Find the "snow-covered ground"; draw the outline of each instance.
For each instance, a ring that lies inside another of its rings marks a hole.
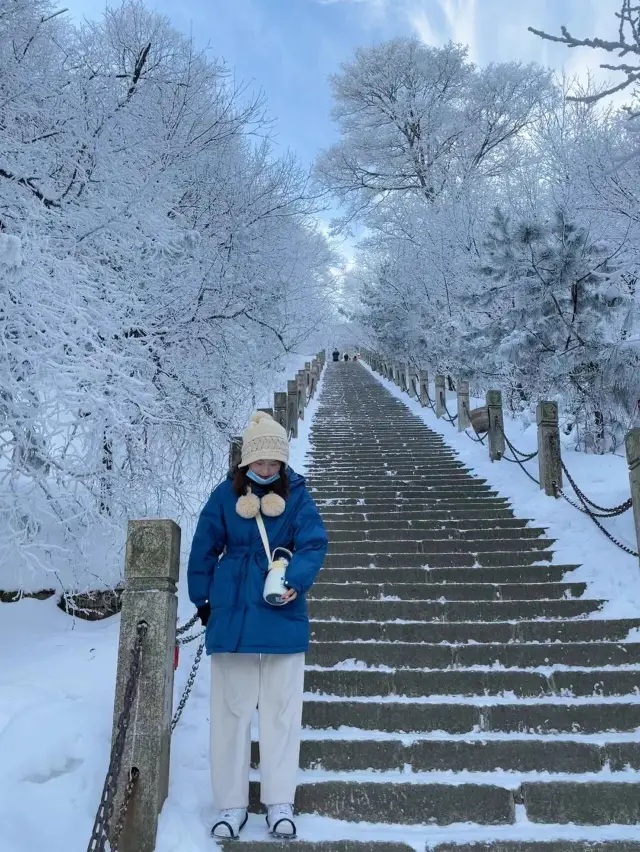
[[[93,624],[67,617],[50,601],[27,600],[0,607],[0,852],[82,852],[86,849],[108,762],[119,618]],[[640,610],[640,572],[637,561],[613,546],[588,519],[567,504],[544,496],[514,464],[488,462],[485,449],[399,392],[393,384],[383,382],[458,452],[462,460],[513,501],[517,514],[547,528],[556,539],[557,562],[582,565],[569,576],[588,583],[587,595],[606,598],[609,602],[597,617],[637,617]],[[157,852],[202,852],[213,847],[209,832],[211,817],[208,753],[208,665],[204,661],[189,702],[173,737],[170,793],[160,819]],[[440,841],[478,842],[487,839],[637,839],[637,827],[547,826],[527,823],[519,807],[515,825],[486,827],[471,825],[401,827],[348,823],[326,818],[302,816],[298,823],[300,836],[314,839],[403,840],[417,850]],[[625,460],[614,456],[594,457],[565,452],[566,464],[589,495],[604,506],[619,503],[629,494]],[[309,408],[292,450],[292,466],[304,473],[312,416],[318,404],[318,395]],[[519,449],[527,451],[535,447],[535,428],[506,420],[506,432]],[[395,781],[458,783],[471,779],[458,773],[394,774]],[[345,729],[338,732],[305,732],[306,737],[393,738],[393,734]],[[183,690],[197,645],[183,649],[175,686],[177,698]],[[629,514],[608,527],[631,546],[636,544]],[[513,787],[525,778],[522,773],[488,773],[483,782]],[[263,818],[252,816],[243,837],[247,840],[266,837]],[[183,574],[180,590],[180,622],[191,616]],[[467,699],[447,699],[493,703],[512,700],[508,696]],[[615,773],[616,781],[636,780],[637,774]],[[359,773],[368,780],[385,780],[379,772]],[[588,699],[546,698],[554,703],[581,702]],[[316,773],[302,775],[317,781],[333,775]],[[441,739],[455,736],[435,731],[425,737]],[[183,566],[191,535],[184,533]],[[313,695],[310,700],[331,700],[329,696]],[[499,734],[482,734],[483,739],[500,738]],[[598,742],[596,734],[580,741]],[[402,739],[408,743],[420,737],[411,735]],[[590,697],[589,702],[613,699]]]
[[[418,400],[411,398],[393,383],[370,371],[380,383],[423,420],[428,427],[441,435],[448,445],[456,451],[460,460],[511,502],[518,517],[529,519],[533,527],[546,527],[548,537],[556,540],[553,546],[555,563],[581,566],[565,575],[565,582],[587,582],[585,597],[606,600],[605,606],[590,617],[607,619],[640,616],[640,564],[637,558],[628,555],[606,538],[590,519],[561,498],[548,497],[516,464],[506,461],[490,462],[487,446],[475,442],[444,419],[438,419],[430,407],[422,408]],[[629,498],[630,491],[628,467],[625,458],[614,454],[594,455],[577,452],[563,444],[562,457],[576,484],[597,504],[607,507],[619,505]],[[511,443],[525,455],[537,450],[537,429],[535,421],[529,423],[527,418],[513,419],[505,411],[504,430]],[[613,519],[605,519],[602,523],[613,536],[633,550],[638,551],[632,511]],[[453,417],[457,413],[455,393],[447,392],[447,407]],[[538,477],[538,458],[524,464],[533,476]],[[566,481],[562,490],[579,503],[570,485]],[[471,399],[471,408],[485,404],[482,399]],[[435,389],[431,383],[430,396],[435,400]]]

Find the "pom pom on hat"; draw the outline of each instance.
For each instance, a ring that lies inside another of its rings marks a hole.
[[[250,426],[256,425],[264,420],[273,420],[273,417],[267,412],[259,411],[253,414],[250,420]]]
[[[263,460],[280,461],[287,465],[289,457],[289,446],[286,430],[266,412],[258,411],[252,417],[248,427],[243,432],[242,458],[239,467],[246,467],[253,462]]]

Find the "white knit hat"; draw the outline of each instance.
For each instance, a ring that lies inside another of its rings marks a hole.
[[[285,429],[266,412],[259,411],[252,416],[249,426],[243,432],[242,456],[240,467],[246,467],[253,462],[261,460],[272,460],[287,463],[289,458],[289,445]]]

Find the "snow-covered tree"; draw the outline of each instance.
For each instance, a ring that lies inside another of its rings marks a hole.
[[[101,20],[75,28],[45,0],[13,0],[0,6],[0,256],[0,404],[4,415],[0,456],[0,503],[3,579],[13,589],[21,584],[93,586],[119,578],[124,517],[165,513],[187,521],[209,486],[222,474],[227,443],[254,405],[267,403],[273,375],[324,320],[333,256],[310,214],[316,209],[308,177],[291,156],[275,157],[261,100],[234,86],[224,65],[199,52],[163,18],[134,1],[107,10]],[[28,571],[39,571],[40,580],[29,582]]]

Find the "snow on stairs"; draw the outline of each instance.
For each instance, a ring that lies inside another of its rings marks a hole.
[[[309,601],[314,641],[308,655],[300,784],[297,803],[303,836],[295,848],[312,852],[387,852],[431,848],[444,852],[595,852],[640,852],[640,768],[640,642],[623,641],[640,620],[586,620],[602,603],[582,597],[586,586],[562,580],[573,566],[553,565],[552,541],[514,516],[508,502],[464,469],[444,442],[384,389],[361,364],[329,364],[321,403],[312,431],[312,461],[308,480],[330,533],[330,553]],[[255,852],[287,844],[247,841]],[[256,784],[252,786],[253,810],[259,810]],[[254,742],[254,763],[260,759]]]

